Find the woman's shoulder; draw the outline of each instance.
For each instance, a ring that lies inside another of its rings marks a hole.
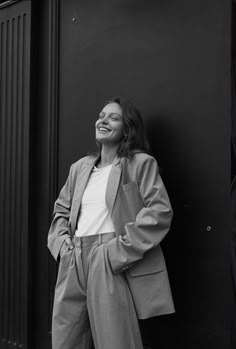
[[[136,163],[140,163],[138,164],[142,163],[151,162],[156,162],[156,159],[151,155],[145,152],[140,151],[136,151],[133,156],[131,162]]]
[[[123,168],[124,172],[126,168],[130,173],[138,173],[148,169],[158,169],[158,164],[155,158],[151,155],[147,153],[139,151],[138,151],[134,153],[131,159],[126,158],[126,159],[123,164]]]
[[[89,156],[85,156],[79,159],[71,165],[71,169],[74,170],[79,169],[84,166],[93,162],[97,159],[96,158],[94,155],[87,155]]]

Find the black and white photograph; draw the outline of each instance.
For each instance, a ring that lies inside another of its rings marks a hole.
[[[0,349],[236,349],[236,0],[0,0],[0,334]]]

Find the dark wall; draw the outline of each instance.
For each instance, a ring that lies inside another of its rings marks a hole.
[[[230,235],[229,217],[230,197],[230,1],[221,0],[175,1],[116,0],[99,2],[91,0],[62,0],[60,11],[60,58],[59,125],[59,189],[65,181],[71,163],[94,149],[94,122],[105,101],[118,94],[132,98],[142,111],[153,151],[163,171],[163,177],[173,205],[175,215],[171,231],[163,244],[169,270],[177,314],[148,320],[141,323],[144,341],[154,348],[165,348],[182,347],[187,349],[202,348],[227,349],[229,345],[232,298],[228,248]]]

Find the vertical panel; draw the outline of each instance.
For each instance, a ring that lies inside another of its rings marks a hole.
[[[48,108],[48,137],[49,149],[48,164],[47,168],[49,169],[49,204],[48,221],[50,224],[51,216],[51,209],[54,203],[57,191],[57,147],[58,125],[58,67],[59,45],[59,0],[52,0],[49,4],[49,62],[48,69],[49,67],[48,94],[49,99]],[[50,258],[48,261],[49,276],[48,283],[48,333],[51,333],[51,317],[53,304],[56,273],[55,263]]]
[[[3,53],[2,55],[3,50],[4,32],[3,33],[4,28],[3,23],[0,23],[1,28],[0,29],[0,94],[2,98],[0,100],[0,113],[2,113],[2,107],[3,89],[2,85],[3,77]],[[2,280],[0,284],[0,311],[1,309],[0,316],[0,338],[4,337],[3,336],[3,330],[2,326],[3,322],[3,290],[4,280],[2,276]],[[1,117],[0,120],[0,159],[4,158],[3,157],[3,148],[4,144],[3,133],[3,121]],[[3,196],[3,166],[1,166],[0,169],[0,200]],[[0,253],[0,272],[2,273],[4,262],[4,258],[3,253]],[[3,210],[1,210],[0,213],[0,232],[3,232]],[[3,242],[2,240],[2,244],[3,246]]]
[[[1,125],[0,190],[2,208],[0,212],[0,249],[1,260],[0,267],[0,277],[2,281],[0,294],[1,314],[0,322],[1,336],[0,348],[5,349],[15,347],[28,347],[28,265],[29,261],[28,244],[29,236],[28,232],[29,226],[28,222],[29,212],[28,202],[29,198],[29,152],[30,118],[29,108],[30,98],[30,30],[31,2],[24,1],[0,10],[1,63],[0,67],[1,85],[0,93],[1,107],[0,121]]]
[[[58,132],[57,128],[58,112],[58,58],[59,36],[59,0],[53,0],[47,1],[34,2],[33,11],[32,15],[34,19],[32,23],[33,28],[37,28],[36,39],[32,41],[32,46],[36,42],[35,48],[38,68],[35,77],[37,84],[36,89],[37,91],[34,116],[36,113],[37,117],[35,126],[37,139],[35,157],[37,157],[37,162],[35,165],[35,170],[37,181],[37,187],[35,187],[35,195],[38,201],[33,203],[37,208],[37,213],[34,218],[34,243],[37,248],[34,253],[34,268],[35,274],[33,288],[33,304],[36,309],[34,320],[34,348],[51,348],[51,317],[56,271],[56,265],[53,261],[47,248],[47,236],[50,223],[52,216],[53,203],[57,194],[57,136]]]

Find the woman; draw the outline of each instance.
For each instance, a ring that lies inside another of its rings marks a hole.
[[[138,110],[127,100],[115,97],[101,111],[95,125],[96,139],[100,149],[98,157],[86,156],[71,166],[69,176],[55,204],[54,215],[48,238],[48,246],[55,259],[60,261],[54,301],[52,335],[53,349],[88,349],[94,345],[96,349],[143,349],[138,323],[138,318],[142,319],[162,314],[175,312],[165,263],[160,244],[170,227],[172,212],[168,196],[158,170],[158,166],[154,158],[147,154],[142,119]]]

